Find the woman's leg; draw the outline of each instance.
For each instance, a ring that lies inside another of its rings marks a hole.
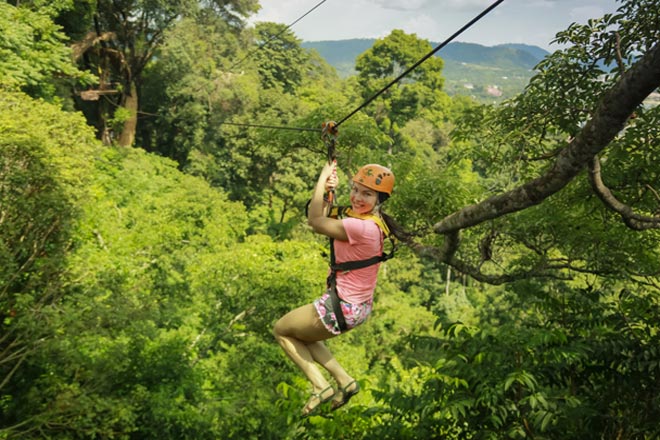
[[[336,381],[340,388],[344,387],[354,380],[345,370],[334,357],[331,352],[327,347],[323,341],[317,341],[317,342],[309,343],[307,347],[314,360],[325,368],[332,376]]]
[[[322,394],[321,393],[330,386],[317,366],[309,347],[312,344],[335,336],[327,330],[318,317],[314,304],[308,304],[289,312],[277,321],[273,330],[274,336],[285,352],[301,370],[312,384],[314,393],[320,395],[319,402],[308,402],[307,407],[316,407],[321,400],[332,396],[335,391],[329,390]]]
[[[357,393],[359,386],[355,380],[350,376],[334,357],[323,341],[320,341],[308,344],[308,348],[315,361],[323,366],[333,377],[336,381],[338,386],[338,391],[335,395],[333,401],[333,409],[337,408],[346,403],[345,393]]]

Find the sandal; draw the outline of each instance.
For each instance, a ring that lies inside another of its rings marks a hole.
[[[360,389],[360,385],[356,380],[352,380],[349,384],[337,391],[342,393],[342,399],[339,401],[333,401],[331,410],[333,411],[338,409],[347,404],[352,397],[359,393]],[[347,390],[353,385],[355,385],[351,391]]]
[[[324,398],[323,395],[329,391],[329,390],[333,390],[332,386],[329,386],[318,393],[312,393],[305,406],[303,409],[302,414],[303,417],[308,417],[316,413],[321,406],[323,404],[328,402],[334,398],[335,394],[334,392],[330,395]],[[317,404],[313,406],[310,405],[314,399],[318,400]]]

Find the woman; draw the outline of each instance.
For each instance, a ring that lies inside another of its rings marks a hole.
[[[317,232],[333,239],[336,263],[359,260],[382,255],[384,234],[381,228],[384,222],[398,235],[398,229],[391,219],[380,211],[381,205],[391,195],[395,180],[392,172],[383,166],[372,164],[363,166],[353,178],[350,197],[352,216],[344,219],[330,218],[326,214],[327,207],[324,202],[324,193],[337,186],[336,163],[328,164],[321,170],[309,207],[308,224]],[[342,333],[328,291],[321,298],[288,313],[277,321],[274,327],[275,337],[286,353],[302,371],[311,383],[314,390],[302,411],[303,416],[309,416],[318,410],[322,404],[332,400],[332,410],[337,409],[347,403],[349,399],[360,391],[359,383],[343,369],[323,342]],[[376,285],[379,263],[365,267],[336,274],[336,287],[348,331],[364,322],[371,313],[374,289]],[[328,382],[316,364],[323,366],[336,381],[337,391]]]

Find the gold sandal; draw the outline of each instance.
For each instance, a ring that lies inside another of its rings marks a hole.
[[[318,410],[323,404],[328,402],[334,398],[335,394],[334,392],[327,397],[323,398],[323,395],[329,391],[329,390],[333,390],[332,386],[329,386],[318,393],[312,393],[305,406],[302,412],[303,417],[308,417],[315,414]],[[310,404],[314,399],[318,400],[318,404],[310,408]],[[307,412],[304,411],[307,410]]]
[[[342,400],[333,402],[331,409],[333,411],[338,409],[347,404],[352,397],[359,393],[360,389],[360,385],[356,380],[352,380],[352,381],[338,391],[342,393]],[[348,388],[352,386],[352,385],[356,385],[352,390],[348,391]]]

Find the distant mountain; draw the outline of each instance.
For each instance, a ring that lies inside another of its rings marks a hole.
[[[532,74],[532,69],[549,53],[540,47],[522,44],[504,44],[490,47],[471,43],[452,42],[435,53],[445,61],[444,75],[446,79],[445,90],[451,94],[467,94],[483,101],[499,100],[509,98],[522,91]],[[349,39],[347,40],[309,41],[301,43],[303,48],[314,49],[331,65],[335,68],[341,77],[346,77],[355,73],[355,62],[357,57],[375,44],[376,39]],[[437,47],[438,43],[431,42],[432,47]]]
[[[446,60],[451,60],[464,63],[503,67],[519,67],[531,69],[542,59],[529,51],[513,45],[500,45],[492,47],[483,46],[478,44],[457,42],[449,44],[435,54]],[[536,48],[541,51],[542,49]]]
[[[349,39],[347,40],[340,40],[320,41],[304,42],[300,45],[304,48],[316,49],[323,58],[330,64],[334,66],[348,63],[354,66],[356,57],[373,46],[375,39]]]
[[[550,53],[547,51],[537,46],[532,45],[520,44],[509,43],[493,46],[496,47],[503,47],[512,48],[527,52],[539,61],[546,57]]]
[[[491,47],[470,43],[453,42],[449,44],[435,54],[444,59],[464,63],[498,67],[507,68],[518,68],[531,69],[549,53],[538,46],[519,44],[505,44]],[[349,39],[347,40],[312,41],[302,42],[302,47],[316,50],[326,61],[337,69],[341,75],[347,66],[354,66],[357,56],[369,49],[374,43],[376,39]],[[440,43],[431,43],[434,48]]]

